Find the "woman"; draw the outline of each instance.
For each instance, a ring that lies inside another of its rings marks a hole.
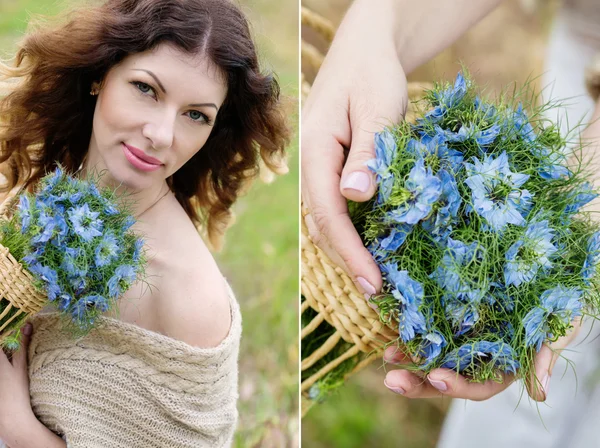
[[[261,74],[246,20],[237,7],[225,0],[109,0],[105,5],[77,10],[63,27],[37,30],[26,37],[13,66],[2,66],[2,73],[21,82],[1,103],[0,160],[10,165],[9,187],[25,182],[30,187],[60,162],[68,172],[104,172],[100,182],[128,193],[135,201],[136,229],[145,236],[149,261],[146,272],[151,288],[135,285],[120,302],[119,311],[80,342],[61,334],[55,314],[42,314],[33,319],[33,332],[29,346],[29,375],[24,374],[28,363],[22,351],[10,362],[0,356],[0,398],[5,412],[0,412],[0,437],[12,447],[66,446],[55,433],[64,437],[70,447],[145,446],[229,446],[236,422],[237,357],[241,327],[239,309],[228,286],[195,228],[201,225],[209,242],[217,247],[230,219],[230,208],[245,184],[257,174],[259,159],[275,172],[284,169],[281,162],[288,135],[279,101],[279,88],[272,76]]]

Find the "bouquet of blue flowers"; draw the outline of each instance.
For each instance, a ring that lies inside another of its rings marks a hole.
[[[533,374],[533,358],[544,342],[563,337],[582,314],[597,315],[600,302],[597,266],[600,259],[600,225],[580,209],[598,195],[575,149],[567,150],[567,142],[556,125],[540,116],[549,105],[522,107],[523,97],[504,97],[494,103],[480,99],[473,82],[459,73],[453,86],[439,84],[425,94],[423,112],[414,124],[402,123],[375,135],[376,158],[367,163],[376,178],[379,192],[369,203],[350,203],[352,220],[381,270],[384,281],[383,291],[371,300],[377,307],[382,320],[398,327],[398,345],[414,362],[410,368],[426,373],[439,366],[455,370],[474,381],[501,380],[501,373],[515,373],[521,378]]]
[[[34,307],[22,305],[9,290],[3,294],[0,303],[0,340],[5,348],[16,350],[19,345],[19,329],[31,313],[38,311],[44,304],[53,304],[66,318],[65,323],[78,333],[86,333],[93,325],[96,317],[114,307],[118,298],[137,280],[141,278],[145,264],[142,239],[130,229],[135,221],[129,210],[129,205],[121,198],[117,198],[114,191],[107,189],[99,190],[94,179],[83,180],[66,175],[60,168],[42,179],[35,195],[27,192],[20,195],[14,212],[0,223],[0,243],[25,270],[31,280],[32,294],[39,296]],[[3,270],[2,275],[5,289],[10,276]],[[22,284],[15,284],[14,290],[24,288]]]

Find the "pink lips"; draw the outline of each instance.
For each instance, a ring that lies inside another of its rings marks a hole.
[[[147,155],[141,150],[123,143],[123,151],[128,161],[136,168],[140,170],[148,172],[157,170],[163,165],[161,161],[157,159]]]

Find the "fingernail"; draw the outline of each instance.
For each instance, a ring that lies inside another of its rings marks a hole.
[[[385,359],[384,357],[385,362],[386,362],[393,365],[401,365],[402,363],[398,361],[397,361],[393,358],[389,359]]]
[[[390,386],[384,379],[384,385],[390,390],[395,393],[400,395],[404,395],[405,394],[405,390],[400,387],[396,387]]]
[[[362,277],[357,277],[357,280],[362,289],[365,291],[365,295],[364,293],[366,299],[370,298],[370,296],[374,295],[376,292],[375,288],[364,278]]]
[[[433,387],[442,392],[447,391],[447,386],[445,382],[438,380],[434,380],[428,377],[428,380]]]
[[[541,382],[545,396],[548,397],[548,394],[550,382],[550,377],[548,373],[546,373]]]
[[[370,186],[371,182],[371,177],[366,173],[362,171],[356,171],[351,173],[346,177],[342,186],[343,189],[353,189],[362,192],[367,192]]]
[[[22,332],[23,334],[27,336],[31,335],[32,331],[32,326],[31,324],[27,324],[23,327]]]

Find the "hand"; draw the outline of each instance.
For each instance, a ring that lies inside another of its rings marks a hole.
[[[503,381],[500,383],[490,380],[484,383],[471,383],[463,376],[452,370],[439,368],[432,371],[425,378],[407,370],[395,370],[387,373],[384,384],[392,391],[410,398],[428,398],[442,395],[476,401],[482,401],[490,398],[506,389],[515,379],[514,375],[503,375]],[[573,321],[573,327],[567,335],[550,344],[545,343],[535,357],[535,375],[527,381],[526,387],[530,397],[537,401],[545,401],[547,397],[553,368],[562,350],[568,346],[580,331],[580,320]],[[411,361],[395,347],[388,347],[384,354],[385,361],[395,364],[405,364]]]
[[[376,190],[373,175],[364,163],[374,157],[374,133],[403,119],[408,100],[405,74],[398,58],[393,39],[392,25],[387,19],[394,14],[385,10],[389,2],[380,2],[377,7],[357,0],[343,21],[303,108],[302,125],[302,198],[309,212],[305,219],[311,238],[334,262],[348,273],[367,297],[379,290],[382,282],[379,269],[369,253],[365,248],[349,217],[346,199],[363,202],[371,198]],[[346,161],[345,148],[349,148]]]
[[[27,363],[27,352],[33,328],[29,322],[22,328],[21,345],[20,349],[12,355],[12,359],[8,358],[4,351],[0,349],[0,404],[0,439],[7,441],[15,439],[15,434],[27,430],[27,423],[37,421],[31,409]]]

